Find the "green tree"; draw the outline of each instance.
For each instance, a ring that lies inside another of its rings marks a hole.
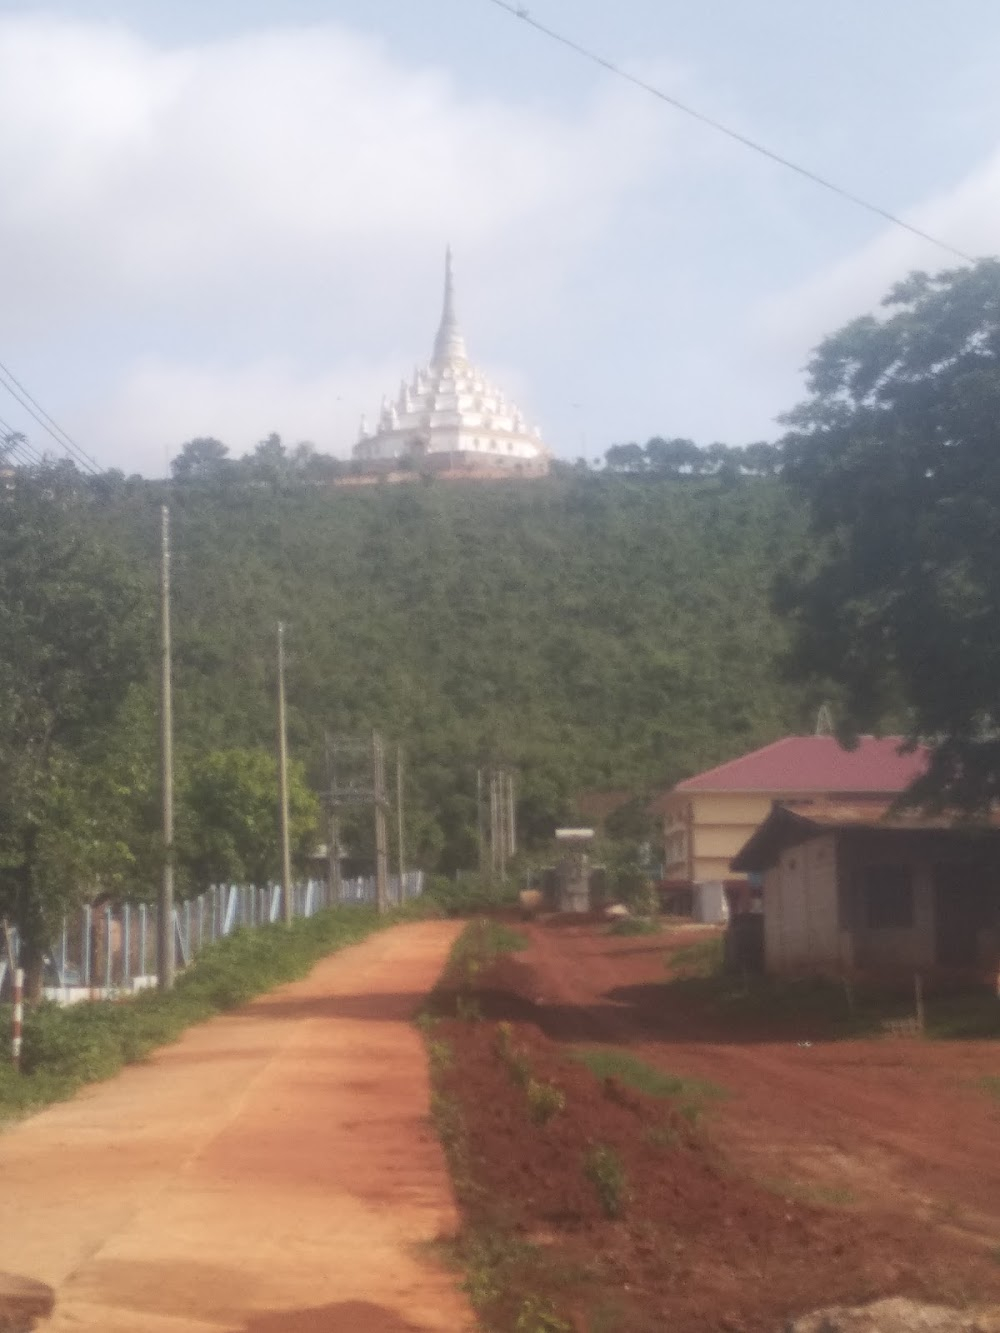
[[[1000,388],[1000,261],[988,260],[933,276],[917,272],[888,293],[884,318],[859,318],[820,345],[809,368],[810,398],[790,415],[784,475],[809,502],[818,558],[784,587],[780,604],[796,619],[799,669],[832,676],[840,688],[846,722],[856,730],[873,730],[890,718],[903,725],[910,738],[933,745],[932,768],[915,795],[978,808],[1000,798]]]
[[[152,637],[150,592],[119,551],[96,535],[96,520],[77,481],[61,468],[44,468],[19,475],[16,487],[0,492],[0,909],[19,929],[29,994],[38,993],[42,959],[61,913],[74,901],[94,892],[102,855],[117,838],[118,816],[96,779],[133,684],[146,674]]]
[[[227,446],[213,437],[198,437],[185,443],[180,452],[172,461],[171,468],[174,479],[178,481],[200,481],[216,479],[222,476],[231,465],[228,455],[229,451]]]
[[[250,884],[261,887],[281,879],[281,852],[277,762],[271,753],[258,747],[210,751],[192,761],[182,784],[182,807],[178,837],[178,860],[192,890],[201,891],[214,884]],[[293,863],[301,870],[306,857],[315,850],[320,819],[319,803],[307,784],[303,765],[293,761],[289,766],[289,821]]]

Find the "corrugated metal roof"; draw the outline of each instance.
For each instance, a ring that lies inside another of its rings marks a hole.
[[[900,753],[903,737],[861,737],[855,750],[844,749],[832,735],[785,738],[681,782],[673,789],[678,792],[718,791],[722,792],[809,793],[894,794],[904,791],[927,767],[927,751],[921,747],[910,753]]]
[[[919,810],[893,810],[891,802],[877,800],[863,801],[830,799],[809,801],[776,802],[768,816],[730,862],[732,870],[740,872],[761,871],[773,864],[782,850],[824,833],[857,829],[877,830],[890,833],[909,832],[944,832],[957,837],[967,837],[985,833],[993,835],[1000,830],[1000,810],[993,810],[987,815],[974,818],[964,812],[948,811],[929,813]]]

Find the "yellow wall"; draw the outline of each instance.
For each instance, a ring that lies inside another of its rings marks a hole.
[[[667,797],[664,807],[665,877],[702,882],[733,878],[729,863],[770,811],[777,794],[765,793],[676,792]]]

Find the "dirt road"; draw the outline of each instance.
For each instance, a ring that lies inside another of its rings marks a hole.
[[[531,948],[519,957],[524,973],[520,991],[535,1002],[534,1018],[549,1036],[568,1042],[608,1042],[627,1045],[652,1063],[674,1073],[714,1080],[730,1095],[712,1111],[713,1131],[728,1153],[760,1180],[796,1182],[873,1209],[913,1215],[993,1249],[1000,1238],[1000,1162],[994,1149],[1000,1129],[1000,1106],[981,1084],[1000,1075],[1000,1050],[996,1041],[923,1042],[910,1039],[840,1041],[774,1040],[764,1030],[735,1039],[697,1003],[687,1004],[664,988],[666,956],[681,942],[698,936],[681,931],[653,937],[615,938],[595,926],[548,928],[530,929]]]
[[[58,1304],[45,1329],[60,1333],[455,1333],[473,1326],[471,1311],[427,1244],[455,1230],[457,1219],[443,1156],[428,1121],[429,1093],[422,1042],[408,1020],[438,975],[458,925],[432,922],[396,927],[321,963],[308,979],[282,988],[238,1012],[199,1026],[143,1063],[0,1136],[0,1269],[53,1286]]]

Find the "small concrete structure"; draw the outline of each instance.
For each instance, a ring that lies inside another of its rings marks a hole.
[[[885,975],[915,971],[995,977],[1000,959],[1000,818],[979,826],[946,814],[929,816],[914,812],[894,813],[888,803],[827,801],[779,803],[734,859],[733,870],[763,873],[764,955],[767,972],[847,974],[856,971]]]
[[[556,829],[555,838],[567,853],[556,866],[554,877],[555,883],[555,910],[570,913],[587,913],[591,907],[591,876],[589,858],[587,851],[594,838],[594,829],[565,829]]]

